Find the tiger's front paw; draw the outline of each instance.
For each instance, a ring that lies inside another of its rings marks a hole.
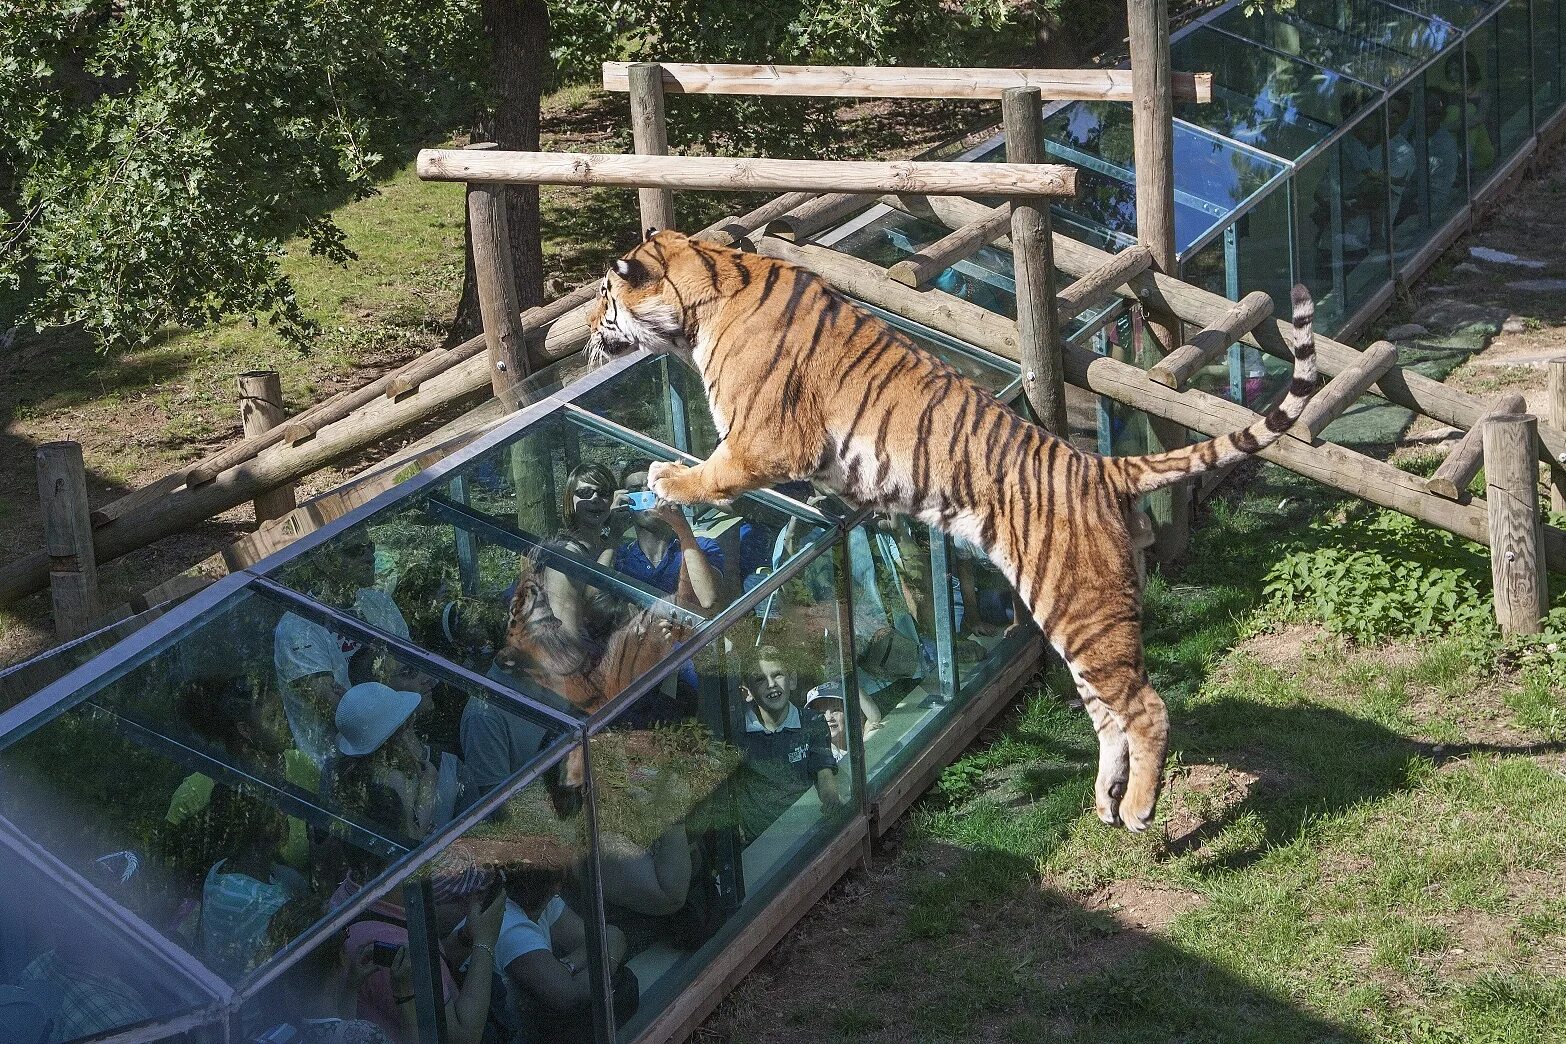
[[[648,469],[648,487],[662,500],[677,504],[692,504],[700,502],[699,491],[692,488],[694,484],[691,480],[693,469],[687,465],[675,462],[653,462]]]

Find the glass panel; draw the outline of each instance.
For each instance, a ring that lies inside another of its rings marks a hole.
[[[1499,102],[1500,80],[1499,21],[1493,17],[1473,31],[1465,44],[1466,96],[1468,100],[1467,152],[1472,186],[1475,190],[1482,188],[1489,176],[1497,169],[1500,156],[1497,146],[1500,139],[1500,109]]]
[[[1261,290],[1270,294],[1275,304],[1275,315],[1286,318],[1290,313],[1290,291],[1294,280],[1291,252],[1289,191],[1281,189],[1268,195],[1251,210],[1236,221],[1235,238],[1239,270],[1236,279],[1237,288],[1246,291]]]
[[[1209,104],[1184,103],[1177,106],[1178,117],[1285,158],[1296,159],[1374,100],[1371,91],[1335,72],[1322,70],[1259,47],[1237,46],[1233,39],[1203,26],[1176,41],[1170,51],[1175,68],[1210,70],[1214,77],[1214,98]]]
[[[1465,122],[1467,107],[1464,84],[1463,57],[1461,49],[1456,49],[1438,60],[1423,73],[1430,226],[1433,234],[1466,205],[1468,197],[1468,177],[1464,144]]]
[[[1503,8],[1497,16],[1500,54],[1508,57],[1501,63],[1499,100],[1500,124],[1498,152],[1503,162],[1513,156],[1532,133],[1531,100],[1531,62],[1522,58],[1530,53],[1528,4],[1514,2]]]
[[[1046,152],[1079,168],[1077,196],[1051,207],[1067,227],[1077,224],[1108,234],[1115,250],[1135,241],[1135,178],[1130,107],[1124,105],[1077,102],[1045,120]],[[1223,139],[1177,120],[1173,144],[1176,185],[1175,225],[1177,249],[1183,251],[1285,168],[1278,161],[1234,147]],[[1004,142],[982,157],[981,161],[1005,161]]]
[[[1475,22],[1494,5],[1494,0],[1396,0],[1396,6],[1415,12],[1430,18],[1440,19],[1457,28],[1466,28]]]
[[[0,905],[0,1040],[25,1042],[68,1041],[125,1029],[203,1005],[207,999],[159,956],[150,953],[111,927],[112,920],[43,865],[25,859],[6,844],[0,843],[0,879],[5,881],[7,897]],[[107,888],[118,888],[119,867],[106,867],[92,875]]]
[[[408,634],[421,645],[563,713],[580,716],[600,708],[746,590],[746,544],[755,545],[757,529],[776,531],[789,516],[751,496],[723,508],[636,507],[627,496],[645,492],[649,450],[599,430],[578,416],[555,412],[461,466],[452,476],[288,563],[277,579],[346,611],[360,611],[369,575],[344,577],[344,568],[368,568],[347,549],[370,544],[386,570],[374,603],[383,629]],[[641,365],[647,390],[627,388],[626,409],[639,416],[656,415],[660,366],[654,360]],[[508,637],[507,614],[533,622],[520,642]],[[703,409],[691,409],[693,430],[711,430]]]
[[[1422,81],[1416,80],[1402,90],[1390,96],[1386,104],[1390,128],[1389,151],[1390,160],[1389,203],[1394,255],[1399,265],[1404,264],[1425,240],[1430,226],[1428,209],[1424,93]]]
[[[1561,30],[1561,0],[1532,0],[1533,73],[1535,94],[1534,105],[1536,127],[1542,127],[1549,117],[1553,115],[1562,103]]]
[[[1334,147],[1308,163],[1295,177],[1298,239],[1297,278],[1315,295],[1317,329],[1325,333],[1335,332],[1355,310],[1388,283],[1391,275],[1387,265],[1387,217],[1388,185],[1383,124],[1379,112],[1359,121]],[[1399,194],[1405,192],[1412,173],[1412,147],[1404,144],[1394,160]]]
[[[607,945],[615,963],[623,956],[623,939],[615,932],[600,936],[588,886],[587,832],[579,802],[573,806],[557,775],[526,786],[488,818],[456,839],[405,885],[390,888],[342,933],[334,934],[244,1006],[240,1040],[296,1041],[287,1032],[304,1030],[311,1020],[328,1020],[334,1035],[319,1039],[346,1044],[389,1044],[410,1039],[403,1031],[403,1016],[416,1017],[437,1001],[434,991],[422,993],[413,975],[416,950],[432,939],[438,944],[441,1000],[447,1014],[448,1035],[460,1033],[464,1024],[485,1028],[485,1039],[513,1041],[591,1040],[600,946]],[[362,885],[349,875],[331,896],[335,906],[355,897]],[[633,1011],[636,991],[616,966],[617,997]],[[423,881],[429,884],[427,908],[419,892]],[[569,773],[570,759],[556,773]]]
[[[128,635],[156,619],[179,602],[180,598],[124,619],[75,640],[48,650],[30,659],[0,671],[0,712],[9,709],[111,647]]]
[[[594,736],[591,749],[606,920],[626,941],[627,965],[640,985],[639,1011],[619,1022],[619,1039],[632,1040],[750,922],[773,894],[839,830],[855,804],[854,725],[844,703],[853,681],[846,677],[837,598],[842,584],[842,546],[822,555],[695,657],[690,671],[622,713]],[[808,534],[784,531],[781,541],[789,546]]]
[[[451,819],[468,799],[469,776],[458,752],[460,723],[475,707],[515,730],[552,737],[556,732],[446,675],[412,664],[379,639],[267,594],[246,588],[187,628],[180,639],[72,697],[73,706],[0,751],[3,812],[64,862],[95,879],[114,873],[113,896],[228,979],[236,982],[318,921],[344,872],[353,868],[365,881]]]
[[[1298,17],[1421,60],[1431,57],[1457,39],[1461,32],[1449,21],[1423,18],[1377,0],[1296,0],[1292,11]]]
[[[1181,270],[1181,278],[1186,282],[1220,296],[1228,296],[1229,283],[1225,258],[1225,238],[1221,235],[1184,261]]]
[[[1248,10],[1242,4],[1221,14],[1211,23],[1220,28],[1373,85],[1388,86],[1415,70],[1420,59],[1360,35],[1340,31],[1295,11],[1274,11],[1257,6]],[[1331,20],[1336,20],[1334,11],[1322,12]]]

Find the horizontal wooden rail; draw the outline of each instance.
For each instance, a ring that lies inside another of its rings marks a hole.
[[[993,209],[988,216],[954,231],[894,265],[888,271],[888,278],[918,288],[928,284],[958,261],[965,259],[978,251],[998,235],[1010,229],[1011,204],[1001,204]]]
[[[1149,374],[1155,380],[1171,388],[1180,389],[1201,369],[1218,358],[1245,335],[1273,315],[1274,305],[1270,295],[1261,291],[1253,291],[1231,306],[1221,318],[1193,335],[1191,341],[1170,353],[1151,368]]]
[[[939,290],[918,291],[886,279],[883,268],[822,247],[791,244],[768,236],[757,244],[758,251],[818,272],[845,293],[1016,361],[1019,357],[1015,322]],[[1482,500],[1460,505],[1430,494],[1423,479],[1380,460],[1331,443],[1307,444],[1296,438],[1283,438],[1260,452],[1261,457],[1327,485],[1481,543],[1489,543],[1486,508]],[[1242,405],[1193,389],[1177,391],[1152,380],[1140,368],[1069,344],[1063,348],[1067,382],[1207,435],[1218,435],[1250,425],[1260,416]],[[1545,548],[1551,569],[1566,570],[1566,531],[1545,526]]]
[[[1391,402],[1468,431],[1489,411],[1489,405],[1475,396],[1404,367],[1394,366],[1377,384],[1373,392]],[[1128,280],[1116,293],[1151,310],[1203,327],[1221,320],[1235,302],[1152,269]],[[939,196],[887,195],[880,201],[910,214],[957,228],[983,215],[989,208],[970,200]],[[1070,276],[1082,277],[1105,263],[1115,255],[1059,233],[1054,236],[1055,265]],[[1289,343],[1292,327],[1287,320],[1264,321],[1241,340],[1286,361],[1292,358]],[[1316,340],[1318,362],[1323,373],[1331,376],[1354,364],[1362,356],[1358,349],[1318,334]],[[1539,425],[1540,458],[1554,464],[1566,463],[1566,433],[1549,425]],[[994,244],[1009,249],[1008,240],[998,239]]]
[[[1006,88],[1031,86],[1039,89],[1044,100],[1133,101],[1131,70],[1127,69],[1015,69],[866,67],[675,63],[661,63],[665,93],[811,97],[930,99],[999,99]],[[1212,73],[1175,73],[1171,74],[1174,101],[1204,103],[1212,100]],[[629,62],[604,62],[603,86],[608,91],[629,92]]]
[[[893,161],[837,161],[815,160],[425,149],[418,154],[417,172],[425,180],[622,187],[662,187],[709,191],[756,191],[907,192],[940,195],[996,195],[1012,197],[1051,197],[1075,195],[1076,169],[1067,165]]]
[[[1068,319],[1089,310],[1098,308],[1115,296],[1115,291],[1129,279],[1147,270],[1152,265],[1152,254],[1146,246],[1134,245],[1119,252],[1103,264],[1064,288],[1057,296],[1059,315]]]
[[[1313,441],[1331,422],[1339,417],[1397,362],[1397,348],[1389,342],[1379,341],[1368,347],[1356,364],[1342,370],[1317,392],[1289,433],[1308,442]]]
[[[1446,459],[1428,481],[1428,488],[1437,495],[1455,501],[1463,500],[1467,495],[1468,488],[1481,467],[1483,455],[1483,427],[1490,418],[1522,414],[1526,407],[1524,395],[1515,392],[1502,395],[1481,421],[1472,427],[1449,453]]]

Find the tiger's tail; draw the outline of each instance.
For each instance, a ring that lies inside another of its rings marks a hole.
[[[1263,418],[1250,426],[1203,442],[1163,453],[1142,456],[1104,459],[1107,477],[1129,495],[1139,495],[1172,485],[1186,478],[1233,464],[1277,441],[1298,420],[1318,386],[1313,326],[1314,304],[1308,289],[1298,284],[1292,289],[1294,370],[1286,397]]]

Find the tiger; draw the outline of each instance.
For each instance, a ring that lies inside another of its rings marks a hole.
[[[817,274],[782,260],[695,240],[673,231],[650,230],[642,242],[610,265],[588,314],[588,352],[607,358],[641,347],[674,356],[700,374],[720,443],[698,464],[659,462],[648,471],[651,491],[676,504],[725,504],[748,491],[786,481],[811,480],[861,508],[905,514],[982,548],[1018,592],[1034,622],[1067,666],[1099,740],[1094,810],[1104,823],[1142,833],[1152,824],[1168,748],[1168,710],[1148,679],[1141,638],[1141,594],[1127,518],[1135,497],[1244,459],[1276,441],[1299,417],[1317,385],[1312,299],[1303,286],[1293,287],[1293,377],[1282,402],[1250,426],[1188,447],[1138,457],[1106,457],[1083,451],[1025,419],[902,332],[843,295]]]

